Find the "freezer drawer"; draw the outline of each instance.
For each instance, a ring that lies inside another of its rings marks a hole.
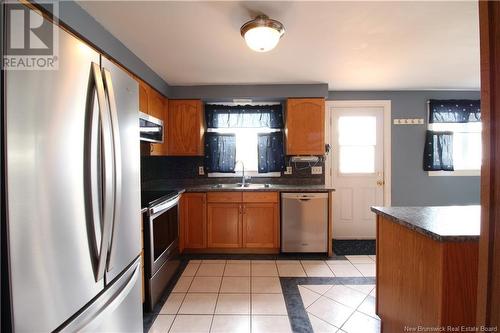
[[[97,299],[93,301],[78,315],[62,328],[60,332],[90,332],[94,333],[99,332],[143,332],[143,326],[141,296],[142,280],[140,264],[140,257],[137,257],[133,264],[110,285],[105,290]]]
[[[282,248],[282,252],[327,252],[328,222],[328,193],[282,193],[281,198],[282,220]]]

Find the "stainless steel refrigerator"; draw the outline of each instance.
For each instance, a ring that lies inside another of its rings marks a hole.
[[[138,84],[124,71],[90,47],[62,29],[57,28],[59,32],[59,70],[29,71],[5,71],[5,136],[6,190],[8,256],[12,325],[15,332],[85,331],[92,332],[142,332],[141,276],[140,265],[140,165],[138,105]]]

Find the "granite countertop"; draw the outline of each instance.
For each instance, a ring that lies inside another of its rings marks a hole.
[[[231,184],[229,186],[225,184],[225,186],[219,187],[212,185],[189,185],[185,187],[186,192],[206,192],[233,191],[273,191],[284,192],[288,191],[313,192],[323,192],[334,191],[334,188],[324,185],[286,185],[264,184],[251,184],[247,187],[236,187]]]
[[[324,185],[300,184],[259,184],[251,182],[248,187],[237,186],[237,184],[224,184],[220,187],[212,183],[199,184],[190,182],[170,182],[160,181],[158,182],[153,182],[141,185],[143,190],[170,190],[174,189],[179,190],[184,190],[187,192],[209,192],[232,191],[258,191],[285,192],[289,191],[296,192],[325,192],[336,191],[333,187]]]
[[[479,239],[480,229],[480,205],[472,205],[470,206],[447,206],[425,207],[371,207],[372,211],[385,217],[393,221],[434,239],[438,241],[473,241]]]
[[[168,190],[166,191],[176,190],[180,193],[187,192],[210,192],[233,191],[267,192],[332,192],[336,190],[333,187],[324,185],[298,184],[262,184],[252,183],[247,187],[236,186],[238,184],[224,184],[220,187],[216,186],[218,184],[200,184],[185,182],[158,181],[156,182],[144,183],[141,185],[142,191],[161,191]],[[147,209],[143,207],[141,212],[143,212]]]

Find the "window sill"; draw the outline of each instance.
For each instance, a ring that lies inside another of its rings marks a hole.
[[[280,177],[282,173],[278,172],[263,173],[259,173],[256,171],[246,171],[245,174],[246,177],[256,178],[263,177]],[[236,172],[234,173],[208,173],[207,175],[210,179],[210,177],[231,178],[241,178],[242,176],[242,172]]]
[[[454,171],[428,171],[428,176],[480,176],[482,171],[478,170],[456,170]]]

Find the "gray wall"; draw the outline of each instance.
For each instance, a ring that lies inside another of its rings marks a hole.
[[[147,65],[132,52],[120,41],[109,32],[82,8],[78,4],[73,1],[63,0],[65,1],[53,0],[59,4],[59,20],[81,37],[85,39],[97,49],[103,53],[109,56],[133,73],[149,84],[161,93],[167,97],[170,93],[168,84]],[[48,7],[43,5],[48,2],[35,0],[40,6],[48,9]]]
[[[428,176],[427,172],[423,171],[422,164],[426,125],[392,125],[391,131],[392,135],[392,206],[450,205],[479,204],[480,198],[480,177]],[[335,92],[329,91],[328,100],[391,100],[392,118],[426,118],[426,100],[431,99],[480,99],[480,91],[416,91],[346,92]]]
[[[234,98],[252,98],[256,100],[279,100],[288,97],[327,97],[331,100],[352,100],[375,99],[392,101],[392,118],[421,118],[426,116],[426,101],[431,98],[441,99],[462,98],[479,98],[479,91],[434,91],[328,92],[326,84],[268,85],[227,85],[205,86],[170,86],[122,43],[77,4],[73,1],[59,1],[59,19],[102,52],[110,56],[169,98],[199,98],[209,101],[222,101]],[[479,203],[480,186],[478,177],[429,177],[422,169],[422,159],[424,142],[425,126],[392,126],[392,205],[434,205],[475,204]]]
[[[267,101],[284,100],[291,97],[321,97],[326,98],[328,95],[328,85],[326,84],[284,84],[262,85],[214,85],[192,86],[171,86],[170,92],[171,92],[170,98],[198,98],[207,101],[229,101],[235,98],[251,98],[257,101]]]

